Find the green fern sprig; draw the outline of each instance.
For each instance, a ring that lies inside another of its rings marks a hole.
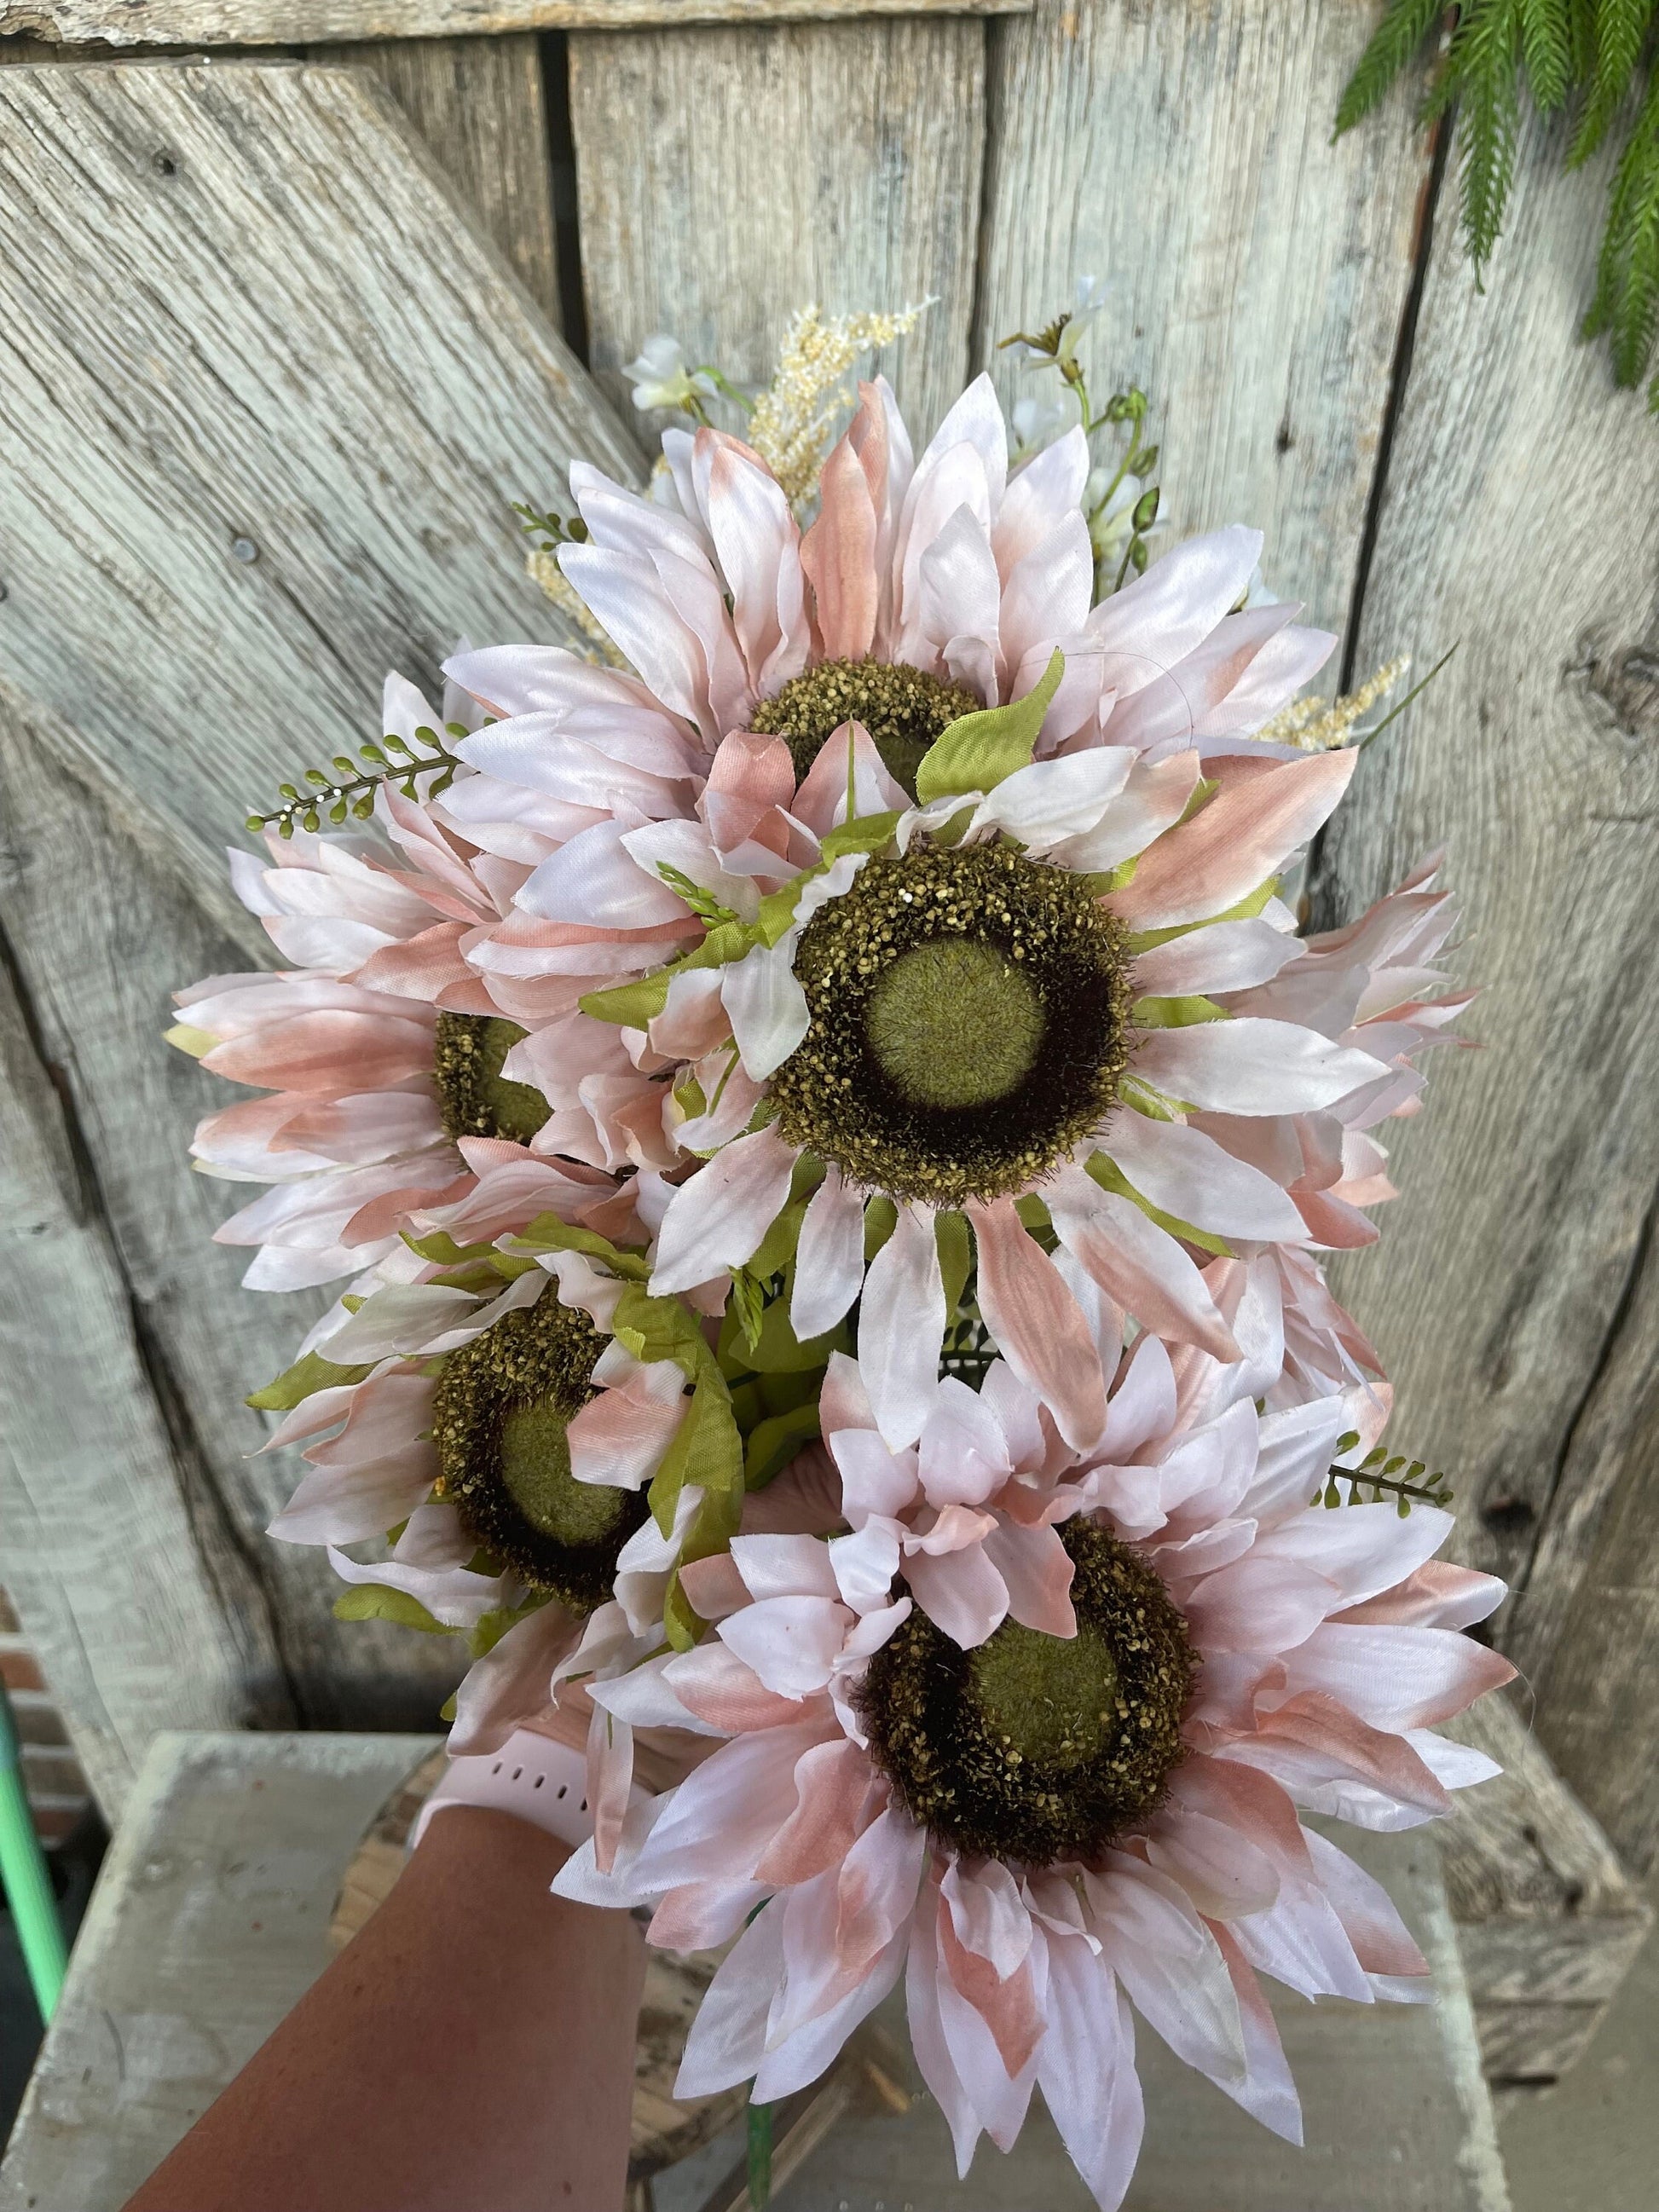
[[[1451,1506],[1454,1494],[1442,1473],[1430,1474],[1425,1462],[1400,1455],[1389,1455],[1379,1446],[1370,1451],[1358,1467],[1332,1466],[1328,1479],[1310,1501],[1310,1506],[1333,1508],[1362,1503],[1382,1503],[1385,1495],[1395,1499],[1400,1517],[1407,1517],[1413,1504],[1424,1504],[1443,1510]],[[1358,1432],[1350,1432],[1338,1439],[1338,1452],[1351,1450],[1359,1441]],[[1347,1484],[1346,1497],[1340,1485]]]
[[[1628,387],[1642,381],[1659,339],[1659,0],[1462,0],[1422,109],[1425,122],[1456,112],[1462,228],[1479,282],[1498,240],[1513,179],[1523,83],[1534,108],[1548,113],[1576,103],[1577,112],[1567,162],[1580,165],[1602,143],[1634,89],[1644,94],[1613,180],[1594,300],[1581,327],[1583,337],[1607,337],[1616,382]],[[1375,109],[1415,51],[1440,31],[1442,0],[1391,0],[1341,96],[1334,135],[1340,136]],[[1659,376],[1655,376],[1649,403],[1659,413]]]
[[[320,830],[324,817],[337,828],[349,818],[366,820],[373,812],[376,791],[381,783],[389,783],[406,799],[438,796],[448,787],[461,763],[433,728],[422,725],[415,732],[415,744],[392,732],[360,748],[359,762],[344,754],[333,757],[334,777],[314,767],[304,771],[302,782],[308,789],[289,782],[278,787],[283,804],[269,814],[249,813],[245,827],[254,832],[273,828],[285,839],[293,837],[296,826],[313,834]],[[465,723],[447,723],[446,733],[453,741],[470,734]]]

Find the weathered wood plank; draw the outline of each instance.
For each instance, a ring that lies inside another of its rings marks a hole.
[[[619,40],[572,37],[569,64],[591,362],[603,386],[623,404],[629,390],[617,370],[654,331],[677,335],[694,362],[713,360],[740,381],[764,381],[793,310],[812,301],[835,313],[938,300],[913,336],[876,362],[891,375],[914,431],[925,435],[964,382],[976,247],[984,110],[984,27],[971,21],[915,21],[813,27],[646,33]]]
[[[1633,1869],[1645,1873],[1659,1860],[1659,1774],[1656,1774],[1654,1702],[1659,1692],[1659,1267],[1649,1226],[1628,1302],[1610,1328],[1605,1356],[1569,1433],[1555,1501],[1545,1523],[1510,1648],[1534,1683],[1538,1724],[1562,1768]]]
[[[424,1747],[403,1738],[281,1736],[163,1738],[150,1755],[126,1830],[112,1852],[78,1946],[69,1984],[0,2176],[0,2212],[70,2204],[79,2212],[114,2212],[319,1970],[331,1897],[368,1817]],[[1138,2040],[1150,2112],[1146,2149],[1127,2204],[1169,2212],[1507,2212],[1508,2203],[1436,1857],[1422,1834],[1376,1838],[1344,1830],[1342,1842],[1393,1893],[1435,1970],[1438,2002],[1431,2008],[1285,2002],[1279,2018],[1305,2098],[1310,2148],[1301,2153],[1272,2138],[1146,2033]],[[778,2212],[831,2212],[838,2204],[950,2206],[952,2212],[1060,2212],[1090,2201],[1040,2109],[1009,2160],[985,2149],[960,2185],[939,2107],[920,2100],[905,2118],[845,2119],[777,2197]],[[699,2204],[671,2169],[655,2185],[661,2212]]]
[[[522,537],[508,503],[542,490],[549,469],[580,452],[626,473],[635,450],[502,260],[467,218],[409,124],[367,70],[288,64],[133,64],[10,68],[0,72],[0,194],[8,240],[0,264],[0,437],[9,456],[0,504],[8,599],[0,606],[0,671],[60,712],[88,746],[88,762],[216,893],[225,836],[281,775],[378,730],[378,690],[388,665],[425,681],[456,636],[556,638],[562,623],[522,572]]]
[[[561,319],[555,216],[539,43],[532,33],[482,38],[399,39],[382,44],[318,46],[308,58],[322,64],[357,62],[375,72],[419,131],[434,156],[556,329]]]
[[[1508,1698],[1488,1698],[1447,1725],[1446,1733],[1488,1753],[1504,1766],[1504,1774],[1460,1798],[1455,1817],[1435,1830],[1488,2078],[1539,2081],[1565,2071],[1587,2044],[1649,1935],[1652,1912],[1602,1832],[1556,1772],[1538,1739]]]
[[[1306,599],[1310,618],[1339,629],[1346,621],[1369,489],[1377,455],[1426,165],[1403,104],[1333,148],[1327,141],[1340,90],[1370,29],[1370,15],[1346,0],[1042,0],[1034,15],[994,26],[983,289],[974,363],[991,362],[1005,396],[1058,396],[1058,382],[994,351],[1004,335],[1040,326],[1073,301],[1076,278],[1089,272],[1114,279],[1111,303],[1081,348],[1099,400],[1133,380],[1151,396],[1151,431],[1163,440],[1164,514],[1178,537],[1237,520],[1265,529],[1264,571],[1274,590]]]
[[[35,1029],[90,1170],[91,1197],[106,1225],[150,1376],[164,1389],[171,1431],[170,1480],[200,1545],[210,1547],[222,1660],[238,1667],[236,1717],[331,1726],[429,1725],[465,1664],[452,1642],[331,1618],[339,1586],[320,1551],[270,1543],[263,1532],[300,1471],[291,1457],[253,1459],[271,1424],[244,1406],[245,1395],[282,1370],[325,1293],[266,1297],[238,1288],[246,1256],[210,1242],[234,1198],[226,1187],[190,1172],[185,1150],[195,1121],[234,1094],[161,1042],[172,990],[199,975],[270,963],[270,945],[249,915],[237,940],[228,939],[111,817],[99,795],[61,765],[69,746],[55,720],[0,687],[0,781],[8,801],[0,834],[0,927],[10,942]],[[136,1759],[154,1731],[199,1717],[193,1692],[170,1698],[150,1684],[127,1748]],[[47,1297],[55,1255],[37,1239],[26,1244],[9,1287],[23,1306]],[[120,1527],[130,1478],[111,1462],[104,1498],[83,1486],[79,1507],[93,1527]],[[100,1587],[93,1553],[74,1594],[83,1620],[131,1601],[125,1569],[112,1590]],[[40,1486],[52,1480],[52,1450],[43,1438],[33,1455]],[[242,1616],[269,1617],[269,1638],[250,1646]],[[31,1553],[26,1527],[7,1541],[7,1562]],[[68,1705],[55,1651],[42,1649],[46,1669]]]
[[[234,1578],[234,1561],[210,1523],[195,1518],[175,1480],[173,1441],[151,1381],[130,1291],[51,1075],[38,1058],[9,973],[0,975],[0,1329],[8,1348],[0,1365],[0,1517],[4,1518],[6,1586],[58,1700],[83,1770],[107,1816],[118,1814],[145,1746],[161,1717],[200,1726],[243,1724],[250,1717],[249,1683],[262,1683],[267,1719],[284,1717],[271,1624]]]
[[[1659,1005],[1650,987],[1659,953],[1654,823],[1658,816],[1659,441],[1591,351],[1560,346],[1593,263],[1607,167],[1564,180],[1537,132],[1523,140],[1504,242],[1477,295],[1451,220],[1437,222],[1359,634],[1361,663],[1409,649],[1422,665],[1460,639],[1459,653],[1414,716],[1369,753],[1327,842],[1317,895],[1322,911],[1351,914],[1442,842],[1467,915],[1462,968],[1484,991],[1469,1024],[1486,1047],[1439,1063],[1431,1110],[1401,1127],[1395,1158],[1405,1197],[1389,1209],[1381,1249],[1334,1272],[1398,1382],[1395,1434],[1453,1473],[1468,1555],[1518,1586],[1495,1630],[1551,1687],[1537,1714],[1544,1747],[1635,1861],[1659,1807],[1659,1644],[1653,1637],[1653,1540],[1626,1577],[1615,1495],[1638,1505],[1652,1459],[1653,1290],[1632,1294],[1659,1171]],[[1632,1593],[1620,1622],[1583,1569],[1593,1531],[1607,1588]],[[1599,1656],[1580,1670],[1562,1640],[1588,1626]],[[1607,1638],[1558,1595],[1575,1578]],[[1619,1684],[1591,1681],[1618,1656]]]
[[[216,46],[293,46],[319,42],[386,40],[522,32],[550,28],[623,29],[647,26],[835,19],[850,16],[940,14],[986,15],[1021,12],[1034,0],[0,0],[0,35],[31,33],[70,45]]]

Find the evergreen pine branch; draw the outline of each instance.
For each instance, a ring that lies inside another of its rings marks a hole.
[[[1607,229],[1599,258],[1596,291],[1583,325],[1584,337],[1609,334],[1616,381],[1630,386],[1641,381],[1659,334],[1659,70],[1656,70],[1616,172],[1610,193]]]
[[[1339,138],[1378,105],[1415,50],[1438,24],[1445,0],[1392,0],[1389,10],[1364,50],[1342,94],[1332,137]]]
[[[1581,166],[1601,143],[1634,76],[1649,27],[1659,6],[1659,0],[1594,0],[1594,68],[1577,131],[1567,158],[1569,166]]]
[[[1478,284],[1499,235],[1513,173],[1519,127],[1519,70],[1521,58],[1521,0],[1469,0],[1455,33],[1446,71],[1447,81],[1455,82],[1460,118],[1460,187],[1464,232]]]
[[[1572,0],[1521,0],[1520,10],[1522,51],[1533,101],[1540,112],[1548,112],[1565,105],[1573,78],[1573,49]]]

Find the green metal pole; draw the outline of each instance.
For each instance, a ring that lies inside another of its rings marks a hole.
[[[46,1860],[33,1824],[23,1778],[18,1741],[8,1696],[0,1684],[0,1873],[43,2021],[50,2021],[62,1988],[67,1965],[67,1953]]]

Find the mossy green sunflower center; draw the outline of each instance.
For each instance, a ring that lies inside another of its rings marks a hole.
[[[951,722],[981,709],[983,702],[971,692],[909,665],[867,659],[824,661],[794,678],[755,711],[749,726],[756,732],[781,735],[788,743],[798,781],[807,774],[825,741],[842,725],[856,720],[867,729],[886,768],[910,797],[915,796],[915,775],[922,757]]]
[[[431,1435],[440,1463],[439,1492],[454,1502],[464,1529],[475,1543],[529,1584],[553,1594],[578,1612],[592,1611],[610,1595],[617,1553],[647,1512],[642,1495],[578,1481],[571,1470],[568,1423],[593,1395],[591,1375],[603,1344],[585,1316],[562,1306],[550,1286],[533,1307],[506,1315],[481,1336],[447,1357],[434,1389]]]
[[[501,1072],[507,1054],[527,1033],[521,1026],[506,1018],[439,1012],[435,1035],[434,1073],[444,1130],[453,1139],[465,1136],[495,1137],[527,1144],[550,1116],[550,1103],[532,1085],[504,1079]]]
[[[980,1106],[1007,1096],[1030,1071],[1042,1042],[1045,1023],[1042,1002],[1030,980],[999,946],[976,939],[946,937],[930,940],[902,954],[881,972],[870,994],[866,1022],[870,1047],[881,1067],[904,1097],[921,1106],[944,1109]]]
[[[1077,1637],[1059,1639],[1007,1620],[978,1649],[965,1652],[917,1609],[871,1661],[858,1696],[874,1754],[913,1816],[946,1848],[1041,1867],[1062,1858],[1088,1862],[1154,1811],[1182,1752],[1181,1723],[1197,1668],[1184,1621],[1158,1577],[1139,1556],[1091,1520],[1077,1519],[1059,1532],[1073,1562]]]
[[[788,1141],[836,1164],[856,1185],[939,1206],[1024,1192],[1103,1121],[1115,1102],[1126,1055],[1129,963],[1121,927],[1077,874],[1002,845],[945,848],[916,842],[907,854],[877,857],[803,929],[793,967],[811,1015],[806,1038],[771,1079],[780,1132]]]

